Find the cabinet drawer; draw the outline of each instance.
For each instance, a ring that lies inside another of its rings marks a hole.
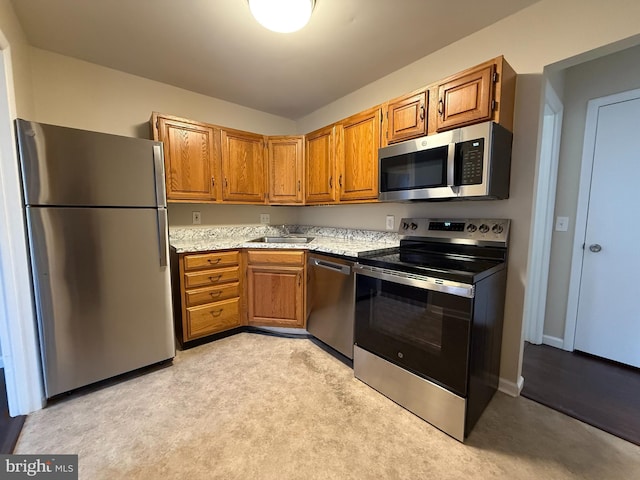
[[[185,291],[185,296],[186,306],[190,307],[215,302],[239,296],[239,283],[231,283],[218,286],[201,288]]]
[[[240,325],[239,302],[238,298],[231,299],[196,307],[187,308],[187,335],[191,339],[235,327]]]
[[[239,280],[239,267],[232,267],[206,270],[194,272],[189,272],[185,273],[185,289],[197,287],[211,286],[224,283],[235,282]]]
[[[234,265],[238,265],[239,257],[239,252],[235,251],[231,252],[225,252],[188,255],[184,256],[184,271],[196,270],[206,268],[229,266]]]
[[[273,264],[284,265],[303,265],[305,253],[304,251],[281,250],[250,250],[248,253],[248,262],[251,264],[265,264],[269,265]]]

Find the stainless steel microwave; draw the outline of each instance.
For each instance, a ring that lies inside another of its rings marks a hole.
[[[463,199],[508,199],[509,193],[512,135],[508,130],[494,122],[486,122],[395,144],[379,149],[378,157],[379,165],[379,201],[440,200]]]

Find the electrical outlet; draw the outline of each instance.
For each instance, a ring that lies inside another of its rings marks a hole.
[[[193,211],[192,214],[192,224],[197,225],[201,224],[201,212],[199,211]]]
[[[270,214],[260,214],[260,223],[263,224],[269,224],[270,222]]]
[[[564,231],[564,232],[568,231],[569,217],[562,216],[558,216],[556,219],[555,230],[558,231]]]
[[[395,226],[395,217],[392,215],[387,215],[386,218],[386,229],[389,230],[394,230]]]

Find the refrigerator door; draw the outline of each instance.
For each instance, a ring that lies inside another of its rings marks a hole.
[[[166,229],[164,243],[158,239],[158,216],[166,216],[165,209],[67,208],[27,207],[27,213],[35,296],[47,398],[101,380],[173,357],[175,353],[169,267],[161,265],[161,257],[167,255]]]
[[[164,207],[166,202],[162,143],[149,140],[100,133],[44,124],[16,119],[25,201],[25,205],[83,206]]]

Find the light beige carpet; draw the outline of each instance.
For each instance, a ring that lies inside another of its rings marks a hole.
[[[79,453],[80,479],[485,479],[635,479],[640,471],[640,448],[526,399],[497,394],[463,445],[405,410],[353,377],[353,371],[310,341],[243,333],[179,353],[172,366],[105,388],[59,401],[28,417],[14,453]]]

